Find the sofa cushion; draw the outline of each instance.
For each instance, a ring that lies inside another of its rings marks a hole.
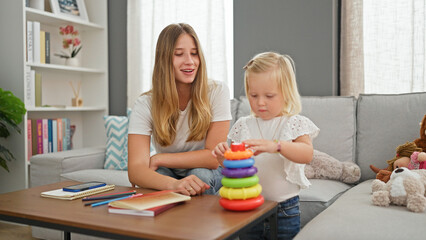
[[[356,121],[356,99],[353,97],[302,97],[302,110],[301,114],[307,117],[317,125],[320,130],[318,137],[313,140],[313,145],[315,149],[328,154],[341,161],[350,161],[355,162]]]
[[[322,240],[347,239],[345,240],[374,239],[384,239],[388,240],[395,239],[408,239],[412,240],[425,238],[424,229],[422,224],[426,219],[426,212],[420,213],[415,213],[410,211],[404,206],[396,206],[392,205],[388,207],[373,206],[371,202],[371,184],[372,180],[367,180],[350,189],[340,196],[335,202],[307,224],[304,227],[295,238],[295,240],[312,240],[310,239]]]
[[[378,95],[374,94],[368,95],[361,94],[358,99],[357,116],[357,163],[361,169],[361,181],[373,178],[375,178],[375,174],[369,167],[370,164],[383,169],[387,167],[386,161],[395,157],[395,151],[396,147],[407,142],[413,141],[419,137],[420,123],[426,111],[426,93],[412,93],[408,94],[384,94]]]
[[[128,123],[128,116],[104,116],[104,124],[106,132],[107,137],[106,148],[106,157],[104,167],[106,169],[127,170],[127,145]]]
[[[313,218],[321,212],[332,204],[337,198],[352,186],[341,182],[332,180],[316,179],[309,179],[312,185],[306,189],[302,189],[300,193],[301,226],[303,226]]]
[[[341,161],[350,161],[355,162],[355,158],[356,122],[356,99],[353,97],[302,97],[302,110],[301,114],[307,117],[320,128],[320,132],[313,142],[314,148],[330,155]],[[250,108],[248,100],[245,96],[241,96],[239,100],[240,102],[236,116],[237,119],[250,114]]]
[[[87,170],[82,170],[61,174],[61,181],[67,180],[71,180],[83,182],[94,181],[98,181],[121,186],[132,186],[128,179],[128,172],[126,171],[106,169],[85,169]]]

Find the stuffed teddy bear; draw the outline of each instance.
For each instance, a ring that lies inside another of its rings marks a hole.
[[[305,176],[308,178],[337,180],[341,181],[345,183],[354,183],[359,181],[361,175],[361,171],[358,165],[352,162],[342,162],[336,159],[325,153],[321,152],[317,150],[314,150],[313,157],[312,161],[310,163],[305,165]]]
[[[426,170],[423,169],[419,170],[409,170],[408,168],[402,167],[394,170],[391,175],[390,180],[386,183],[377,179],[373,180],[372,185],[372,203],[377,206],[389,206],[390,204],[406,206],[410,211],[417,212],[423,212],[426,208],[426,199],[425,195],[426,179]]]
[[[424,115],[422,122],[420,124],[420,138],[414,140],[414,143],[420,148],[422,148],[422,151],[425,152],[426,152],[426,115]]]
[[[413,158],[413,162],[415,162],[418,157],[413,155],[413,153],[422,151],[422,149],[416,146],[417,145],[413,142],[406,142],[405,144],[399,145],[396,149],[396,155],[393,159],[389,160],[387,160],[388,166],[386,169],[380,169],[374,166],[375,165],[370,165],[370,169],[372,169],[372,171],[376,173],[376,179],[378,179],[384,182],[388,181],[393,170],[399,167],[408,167],[412,157],[416,159],[415,161]],[[426,157],[422,153],[419,160],[421,160]]]

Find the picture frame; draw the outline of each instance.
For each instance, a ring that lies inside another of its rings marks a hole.
[[[51,8],[53,13],[61,16],[75,18],[86,21],[89,21],[86,9],[84,0],[50,0]]]

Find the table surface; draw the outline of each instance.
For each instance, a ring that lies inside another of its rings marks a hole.
[[[276,212],[277,203],[273,201],[265,201],[263,205],[256,209],[250,211],[238,212],[229,211],[222,208],[219,203],[220,196],[205,195],[192,197],[191,200],[170,209],[154,217],[146,217],[108,213],[107,205],[95,207],[85,206],[81,199],[71,200],[61,200],[41,197],[40,192],[52,190],[79,183],[74,181],[61,182],[8,193],[0,194],[0,219],[66,231],[82,233],[104,237],[166,239],[220,239],[235,237],[235,233],[261,219],[265,219]],[[125,191],[135,189],[139,192],[144,193],[152,192],[152,190],[117,186],[113,190],[106,193]]]

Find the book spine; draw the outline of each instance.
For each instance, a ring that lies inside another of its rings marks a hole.
[[[40,62],[41,64],[45,64],[46,63],[45,60],[45,31],[40,31]]]
[[[67,150],[67,145],[66,130],[66,118],[62,118],[62,150],[65,151]]]
[[[37,120],[35,119],[31,119],[31,123],[32,137],[32,155],[34,155],[38,154],[38,150],[37,137]]]
[[[53,138],[52,123],[52,119],[48,119],[47,122],[48,120],[48,151],[49,153],[53,152]]]
[[[31,21],[27,21],[27,61],[28,63],[32,63],[33,61],[33,22]]]
[[[65,126],[66,125],[65,132],[66,134],[65,133],[66,139],[66,150],[71,150],[71,134],[70,119],[68,118],[66,118],[66,122]]]
[[[40,22],[34,21],[33,24],[33,62],[36,63],[40,63]]]
[[[35,94],[34,92],[35,98],[35,106],[37,107],[41,107],[42,105],[42,77],[41,73],[35,73]]]
[[[58,147],[57,145],[58,151],[58,152],[63,151],[62,144],[63,140],[62,129],[62,120],[63,119],[59,118],[57,120],[57,134],[58,142],[57,140]]]
[[[50,62],[50,32],[45,32],[45,63],[49,64]]]
[[[42,119],[37,119],[37,152],[38,154],[42,154],[43,152],[43,128]]]
[[[42,119],[43,131],[43,153],[49,153],[48,140],[48,120],[46,119]]]
[[[57,133],[57,121],[58,120],[54,119],[52,121],[52,148],[53,152],[57,152],[58,150],[57,145],[58,147],[57,140],[58,142]]]
[[[27,161],[30,161],[30,159],[32,155],[32,130],[31,128],[32,124],[31,119],[27,119],[27,155]]]
[[[30,108],[35,106],[35,83],[34,79],[35,75],[35,71],[30,68],[31,67],[26,66],[25,69],[25,90],[26,88],[25,97],[25,104],[26,108]]]

